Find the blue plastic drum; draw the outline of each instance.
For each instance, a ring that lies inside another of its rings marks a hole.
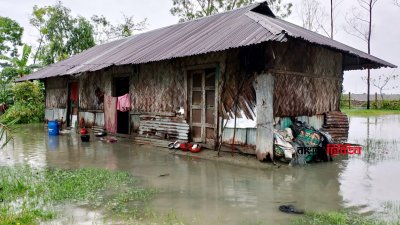
[[[59,129],[58,122],[56,121],[49,121],[48,124],[48,135],[51,136],[55,136],[59,135]]]

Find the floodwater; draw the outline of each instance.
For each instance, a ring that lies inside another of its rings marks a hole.
[[[317,211],[328,211],[350,209],[364,215],[386,219],[399,219],[400,211],[400,160],[400,144],[398,140],[400,131],[400,115],[388,115],[379,117],[350,117],[349,142],[363,145],[362,155],[337,156],[333,162],[312,164],[307,166],[288,167],[284,166],[267,169],[247,168],[226,163],[174,155],[156,148],[133,145],[130,140],[122,139],[113,144],[100,142],[93,137],[90,143],[82,143],[76,134],[69,134],[56,137],[49,137],[41,125],[29,125],[21,127],[13,143],[8,145],[7,149],[0,151],[0,165],[27,164],[40,167],[78,168],[91,167],[128,171],[140,180],[142,186],[155,188],[159,191],[149,205],[158,213],[167,213],[173,211],[187,224],[287,224],[298,215],[290,215],[279,212],[278,207],[283,204],[292,204],[301,209]],[[84,207],[67,206],[63,216],[73,218],[72,221],[79,224],[85,223],[89,224],[101,217],[101,213],[85,211]],[[169,176],[159,176],[168,172]]]

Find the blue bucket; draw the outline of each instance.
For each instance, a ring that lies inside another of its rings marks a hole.
[[[51,136],[55,136],[59,135],[59,129],[58,122],[56,121],[49,121],[48,124],[48,135]]]

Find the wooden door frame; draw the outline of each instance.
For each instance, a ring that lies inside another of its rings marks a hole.
[[[213,142],[211,144],[207,142],[206,132],[204,134],[204,138],[206,142],[202,144],[205,144],[207,148],[215,149],[217,142],[218,144],[219,126],[220,126],[219,121],[219,114],[220,116],[219,107],[219,96],[220,92],[219,87],[219,83],[221,78],[220,75],[220,68],[219,63],[209,63],[203,64],[198,65],[188,66],[184,69],[185,77],[184,75],[185,81],[185,85],[186,93],[187,97],[185,107],[185,118],[188,122],[191,130],[192,123],[191,112],[192,89],[192,81],[190,72],[198,70],[215,69],[215,92],[214,108],[215,106],[214,113],[215,113],[214,120],[214,140],[207,139]],[[204,98],[206,90],[205,88],[202,98]],[[205,115],[201,120],[206,119]],[[205,83],[205,79],[201,81]],[[203,136],[203,128],[202,130],[202,138]],[[203,109],[206,110],[206,108]]]

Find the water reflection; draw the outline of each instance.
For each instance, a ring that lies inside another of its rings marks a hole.
[[[350,157],[345,163],[345,168],[339,177],[341,194],[345,203],[346,208],[354,206],[359,207],[359,212],[364,213],[374,213],[374,216],[386,219],[399,219],[400,196],[399,192],[400,188],[400,182],[397,178],[400,176],[400,145],[398,140],[400,129],[400,115],[388,115],[380,117],[365,117],[361,118],[355,117],[350,118],[350,122],[349,141],[355,143],[364,145],[363,152],[361,156]]]
[[[177,156],[156,148],[133,145],[130,140],[120,139],[116,144],[104,143],[93,137],[89,143],[82,143],[77,134],[65,134],[54,140],[49,137],[41,125],[23,126],[14,141],[14,147],[0,152],[0,165],[25,164],[42,167],[42,166],[70,168],[94,167],[128,171],[140,179],[142,186],[156,187],[159,191],[150,206],[159,212],[168,212],[172,209],[187,222],[191,224],[249,224],[259,222],[263,224],[289,224],[293,215],[284,214],[278,211],[278,206],[282,204],[292,204],[307,210],[327,211],[338,210],[349,207],[356,208],[359,212],[380,216],[390,214],[398,215],[400,195],[396,193],[400,188],[400,183],[396,179],[400,172],[398,135],[400,122],[400,116],[386,116],[373,118],[350,118],[350,127],[349,138],[350,142],[365,145],[362,155],[343,156],[332,162],[315,164],[304,167],[283,167],[271,169],[260,169],[248,168],[212,161],[196,159],[184,156]],[[66,214],[75,212],[73,210],[65,210]],[[159,174],[170,174],[161,178]]]

